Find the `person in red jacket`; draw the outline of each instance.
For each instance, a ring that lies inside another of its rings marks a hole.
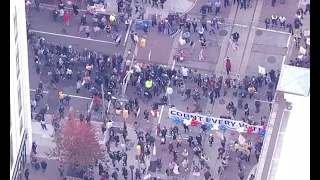
[[[231,70],[231,58],[227,57],[226,57],[225,62],[226,70],[227,72],[227,74],[228,76]]]
[[[71,17],[69,12],[68,11],[64,14],[63,18],[66,24],[66,26],[69,26],[70,24],[70,19]]]

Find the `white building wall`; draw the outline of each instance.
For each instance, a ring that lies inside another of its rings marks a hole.
[[[10,2],[10,118],[11,125],[10,132],[10,140],[12,144],[10,146],[11,159],[10,160],[10,177],[12,177],[20,148],[24,132],[26,130],[28,134],[27,147],[27,153],[31,152],[30,151],[32,141],[31,120],[31,116],[29,84],[28,57],[26,30],[25,4],[25,0],[16,0]]]
[[[310,96],[307,97],[289,94],[285,94],[284,96],[286,100],[292,103],[292,108],[286,129],[286,131],[282,146],[281,155],[279,159],[279,163],[277,169],[274,180],[283,180],[287,179],[298,180],[302,179],[309,180],[310,178]]]

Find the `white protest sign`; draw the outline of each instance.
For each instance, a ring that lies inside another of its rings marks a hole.
[[[156,146],[154,145],[153,149],[153,153],[151,154],[156,155]]]
[[[303,55],[307,54],[306,53],[306,49],[304,47],[300,46],[299,53]]]
[[[229,38],[229,42],[233,48],[234,51],[237,50],[237,46],[236,45],[231,38],[230,40]]]
[[[303,33],[305,37],[309,37],[310,35],[310,29],[305,29],[303,32]]]
[[[243,127],[245,132],[247,131],[247,129],[250,125],[242,121],[227,119],[218,118],[204,115],[199,114],[195,113],[189,113],[177,110],[178,109],[170,108],[168,114],[169,118],[172,118],[177,117],[183,119],[193,118],[201,123],[209,123],[213,125],[217,125],[224,124],[227,129],[231,130],[236,131],[240,128]],[[251,125],[253,128],[253,133],[260,133],[258,132],[264,128],[261,126],[255,126]]]
[[[216,133],[221,140],[225,139],[224,138],[224,137],[223,133],[219,132],[216,132]]]
[[[186,41],[184,39],[180,38],[179,40],[179,44],[182,46],[186,44]]]
[[[296,58],[301,59],[302,59],[304,55],[300,55]]]
[[[264,75],[265,73],[266,75],[266,71],[264,67],[260,66],[258,66],[258,71],[259,73]]]
[[[238,139],[240,145],[244,145],[246,141],[246,140],[240,133]]]
[[[306,40],[306,44],[309,45],[310,45],[310,38],[307,38]]]

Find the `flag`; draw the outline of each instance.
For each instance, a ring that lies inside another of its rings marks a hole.
[[[148,55],[148,60],[151,61],[151,48]]]
[[[156,145],[154,144],[153,150],[152,154],[153,152],[153,155],[156,155]]]

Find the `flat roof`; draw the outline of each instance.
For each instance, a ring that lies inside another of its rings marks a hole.
[[[304,68],[288,65],[283,65],[281,69],[281,75],[280,73],[279,81],[277,87],[277,91],[281,91],[281,92],[299,95],[303,96],[307,96],[309,95],[310,85],[310,69],[306,68]]]

